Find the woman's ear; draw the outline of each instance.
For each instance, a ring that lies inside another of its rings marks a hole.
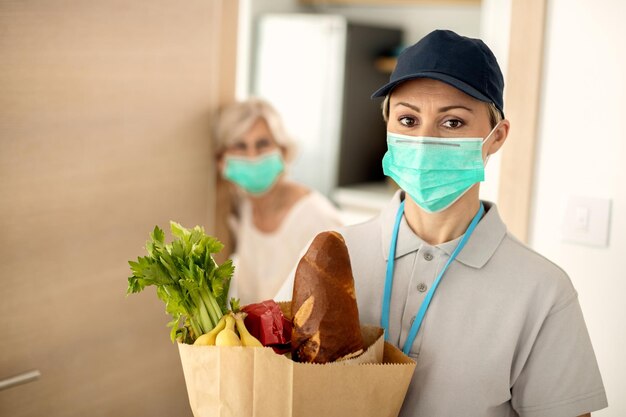
[[[492,138],[487,143],[486,155],[491,155],[497,152],[502,146],[507,139],[510,127],[510,123],[507,119],[503,119],[498,125],[496,129],[492,132]]]
[[[278,145],[283,161],[288,162],[290,162],[290,160],[292,156],[290,151],[289,148],[283,145]]]

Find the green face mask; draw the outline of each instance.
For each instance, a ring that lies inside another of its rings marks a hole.
[[[284,169],[284,163],[279,151],[275,151],[253,159],[241,157],[225,156],[225,167],[223,173],[224,178],[234,183],[250,194],[259,195],[264,193],[270,189]]]
[[[387,132],[388,150],[383,158],[383,170],[385,175],[391,178],[424,210],[430,213],[443,211],[455,202],[476,183],[484,180],[484,163],[482,157],[482,145],[491,135],[495,127],[485,139],[481,138],[445,138],[408,136]]]

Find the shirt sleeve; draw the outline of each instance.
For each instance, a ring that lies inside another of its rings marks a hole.
[[[574,417],[607,407],[607,399],[598,366],[577,296],[575,294],[566,305],[548,315],[543,323],[527,360],[520,375],[512,386],[512,405],[521,417],[538,417],[542,416],[561,417]]]

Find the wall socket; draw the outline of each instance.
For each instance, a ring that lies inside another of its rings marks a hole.
[[[576,243],[593,246],[606,247],[609,243],[609,238],[611,207],[611,200],[609,199],[584,197],[580,196],[569,196],[565,210],[562,231],[562,240],[568,242]]]

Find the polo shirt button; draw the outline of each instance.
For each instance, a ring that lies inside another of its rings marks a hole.
[[[412,326],[416,318],[416,316],[413,316],[410,321],[410,325]]]
[[[433,255],[430,253],[425,253],[424,255],[424,259],[427,261],[431,261],[433,259]]]
[[[426,291],[428,287],[427,286],[425,283],[419,283],[417,286],[417,290],[422,293]]]

